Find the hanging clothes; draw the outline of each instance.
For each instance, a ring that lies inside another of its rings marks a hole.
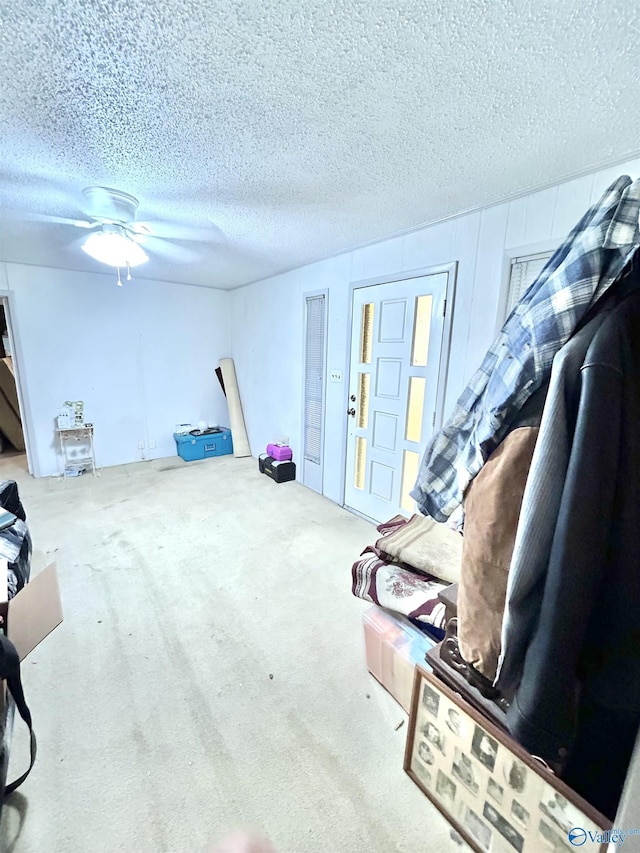
[[[464,661],[492,682],[495,676],[499,653],[508,574],[520,513],[520,509],[538,433],[547,390],[546,383],[527,402],[507,435],[490,457],[469,487],[464,499],[465,520],[459,585],[457,599],[458,641],[459,651]]]
[[[629,295],[605,317],[591,342],[566,405],[566,427],[571,444],[537,622],[525,655],[520,684],[507,714],[508,726],[515,737],[531,752],[553,764],[564,764],[573,747],[581,708],[604,708],[600,724],[605,726],[607,717],[624,716],[632,719],[640,708],[640,476],[640,290]]]
[[[573,416],[569,410],[571,400],[575,398],[585,356],[603,322],[615,307],[638,287],[637,265],[635,257],[605,298],[595,305],[583,325],[555,357],[537,443],[525,489],[509,572],[501,636],[501,651],[495,687],[509,693],[519,685],[525,654],[536,625],[544,592],[546,574],[571,452]]]
[[[640,182],[624,176],[614,182],[574,228],[510,315],[480,367],[459,399],[448,423],[432,440],[425,452],[415,487],[411,493],[422,513],[442,522],[461,504],[465,490],[498,445],[523,405],[549,375],[554,356],[567,341],[591,304],[602,297],[618,277],[638,245],[638,223],[640,212]]]
[[[640,723],[640,712],[614,708],[586,698],[579,706],[575,740],[562,775],[563,781],[610,819],[614,820],[628,772]]]

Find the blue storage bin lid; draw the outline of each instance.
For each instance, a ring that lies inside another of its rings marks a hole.
[[[174,433],[173,436],[175,441],[179,444],[196,444],[200,442],[215,440],[225,440],[229,438],[232,432],[227,428],[221,428],[219,432],[203,434],[204,435],[193,435],[189,433],[185,434]]]

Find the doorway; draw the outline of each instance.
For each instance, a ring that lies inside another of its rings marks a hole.
[[[455,283],[455,264],[444,269],[406,279],[354,288],[353,301],[345,486],[345,506],[374,521],[380,522],[400,513],[408,515],[414,512],[415,504],[409,493],[414,486],[425,445],[441,421],[452,314],[446,310],[448,294],[451,307]]]
[[[4,463],[0,478],[13,478],[22,471],[31,472],[26,449],[26,433],[20,400],[19,367],[16,363],[15,336],[12,326],[11,305],[9,296],[0,296],[0,462]]]

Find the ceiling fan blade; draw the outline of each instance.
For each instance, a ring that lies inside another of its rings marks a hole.
[[[91,229],[102,226],[102,223],[98,221],[91,222],[86,220],[74,220],[70,223],[76,227],[86,229]]]
[[[102,224],[97,222],[91,222],[87,220],[74,219],[69,217],[64,217],[41,213],[27,213],[20,216],[21,219],[28,221],[40,222],[69,225],[81,228],[91,229]]]
[[[142,240],[138,241],[148,254],[161,257],[168,261],[179,263],[191,263],[200,259],[200,254],[192,249],[166,242],[164,239],[153,236],[149,236]]]
[[[148,220],[131,223],[131,228],[138,233],[149,233],[155,237],[166,239],[172,239],[213,243],[218,243],[225,238],[222,231],[212,223],[207,225],[190,225],[186,223],[177,223]]]

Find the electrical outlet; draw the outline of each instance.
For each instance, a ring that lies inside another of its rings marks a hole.
[[[156,447],[156,441],[153,439],[152,438],[149,442],[149,448],[151,449],[155,449]]]
[[[144,440],[140,440],[138,443],[138,449],[140,450],[144,450],[145,446],[145,444]]]

